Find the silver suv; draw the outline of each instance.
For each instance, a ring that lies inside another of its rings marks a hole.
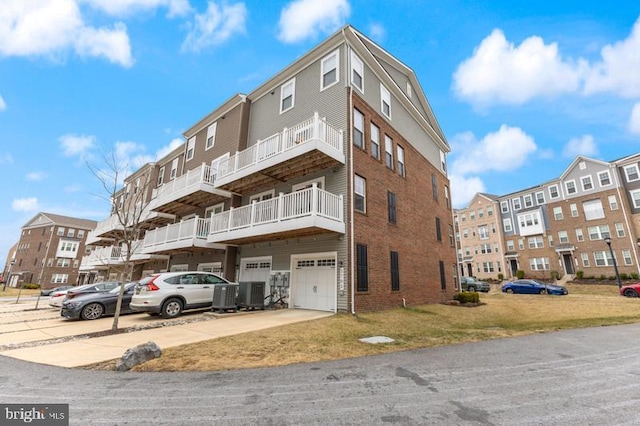
[[[173,318],[179,316],[183,310],[210,308],[213,302],[214,286],[219,285],[230,284],[227,280],[215,274],[203,272],[168,272],[151,275],[139,281],[135,287],[134,294],[129,306],[133,311],[146,312],[151,315],[159,314],[164,318]]]

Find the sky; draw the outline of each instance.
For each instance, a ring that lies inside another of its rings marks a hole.
[[[441,0],[245,0],[0,0],[0,201],[0,264],[5,260],[11,246],[19,240],[20,228],[40,211],[99,221],[109,217],[108,194],[88,166],[98,168],[111,153],[135,166],[156,160],[183,142],[183,132],[236,93],[249,93],[344,25],[349,23],[414,70],[452,150],[448,157],[453,206],[463,208],[478,191],[502,196],[559,177],[577,155],[609,161],[640,152],[640,3],[626,0],[597,1]]]

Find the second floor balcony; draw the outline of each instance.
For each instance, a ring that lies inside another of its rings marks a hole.
[[[211,166],[204,163],[193,169],[153,190],[152,199],[149,205],[149,209],[154,211],[172,214],[178,216],[183,216],[189,213],[195,208],[215,204],[231,196],[229,192],[214,186],[215,174]]]
[[[226,249],[226,245],[212,243],[208,241],[208,236],[210,227],[210,223],[209,219],[200,218],[197,216],[169,225],[151,230],[146,232],[141,251],[144,253],[162,253],[167,254],[188,251],[195,248]]]
[[[333,167],[345,163],[343,132],[333,127],[315,113],[313,117],[262,140],[258,140],[256,144],[220,162],[218,167],[215,186],[236,193],[242,193],[248,190],[254,190],[319,170]]]
[[[121,266],[125,264],[127,256],[127,250],[126,246],[116,246],[112,245],[108,246],[95,247],[90,254],[83,256],[79,270],[87,270],[105,268],[116,266]],[[158,256],[142,253],[142,241],[137,240],[132,242],[132,254],[129,260],[134,263],[139,263],[153,259],[166,258],[166,256]]]
[[[346,229],[344,219],[344,204],[342,195],[336,195],[320,189],[314,183],[312,187],[287,194],[281,194],[277,197],[226,211],[212,216],[208,241],[217,243],[242,244],[312,235],[330,232],[344,234]]]

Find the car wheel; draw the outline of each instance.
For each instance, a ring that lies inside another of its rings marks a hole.
[[[539,292],[539,294],[544,295],[544,294],[548,294],[548,291],[545,289],[541,289]]]
[[[85,320],[94,320],[100,318],[104,313],[104,308],[101,304],[97,303],[92,303],[87,305],[82,309],[81,314],[81,318]]]
[[[512,288],[509,288],[505,290],[507,292],[505,293],[511,294],[515,293],[514,292]]]
[[[629,297],[638,297],[638,293],[633,289],[626,289],[624,292],[624,296]]]
[[[163,318],[174,318],[180,315],[182,311],[183,307],[182,303],[179,299],[173,298],[168,300],[163,304],[161,314]]]
[[[476,288],[472,286],[469,286],[468,289],[469,292],[475,292],[476,290]]]

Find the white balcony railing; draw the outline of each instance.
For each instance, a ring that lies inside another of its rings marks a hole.
[[[149,252],[155,249],[159,250],[169,245],[176,248],[176,242],[179,246],[182,241],[182,246],[191,246],[195,241],[199,241],[203,244],[207,243],[207,238],[209,231],[209,220],[201,218],[196,217],[163,227],[146,232],[142,250],[145,252]]]
[[[178,195],[187,194],[192,187],[196,189],[202,185],[209,185],[213,188],[215,177],[211,167],[204,163],[197,167],[188,171],[181,176],[172,180],[153,190],[150,208],[152,209],[168,199],[171,199]]]
[[[342,223],[343,219],[343,197],[320,189],[314,183],[313,187],[287,194],[282,194],[278,197],[222,212],[211,217],[211,235],[246,228],[283,222],[299,218],[314,216]]]
[[[275,134],[232,156],[221,161],[218,166],[217,178],[222,179],[244,170],[251,166],[260,164],[287,151],[311,141],[317,141],[343,156],[343,131],[334,128],[323,119],[316,112],[313,117],[290,128],[286,128],[281,132]]]

